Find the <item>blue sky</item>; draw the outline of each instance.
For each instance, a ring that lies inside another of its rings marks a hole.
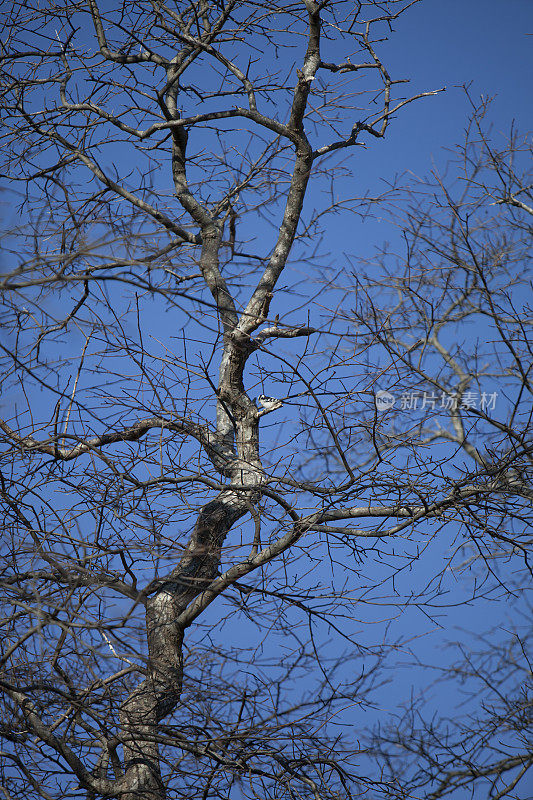
[[[400,175],[407,173],[423,175],[435,168],[443,170],[448,156],[443,150],[461,142],[470,108],[461,86],[468,83],[474,102],[481,95],[495,97],[491,112],[495,134],[506,134],[513,118],[523,132],[531,126],[530,67],[531,61],[529,32],[533,30],[533,5],[525,0],[490,1],[473,0],[469,2],[426,0],[399,20],[389,42],[381,47],[392,76],[410,79],[405,94],[434,90],[446,86],[446,92],[419,100],[401,111],[392,124],[384,141],[369,140],[367,149],[356,148],[349,153],[346,161],[350,174],[339,180],[339,193],[346,196],[378,192]],[[376,218],[362,221],[349,215],[335,217],[327,224],[323,250],[328,253],[324,263],[343,266],[345,252],[355,257],[370,257],[374,249],[396,235],[394,229],[376,212]],[[440,630],[416,643],[417,654],[438,660],[444,638],[453,638],[456,624],[475,630],[500,615],[504,626],[512,622],[513,607],[501,605],[495,615],[493,601],[481,601],[475,605],[445,611],[446,637]],[[176,346],[180,320],[176,312],[162,314],[160,304],[146,296],[143,309],[146,339],[158,354]],[[397,579],[405,594],[424,584],[426,578],[422,571],[443,563],[443,555],[454,538],[448,525],[448,539],[440,538],[433,543],[425,559]],[[409,609],[402,617],[395,631],[397,635],[408,637],[425,633],[433,628],[433,623],[415,609]],[[371,645],[379,626],[367,625],[370,616],[380,611],[365,609],[356,611],[362,622],[346,623],[350,632]],[[406,670],[396,675],[390,695],[381,694],[384,707],[400,696],[408,698],[414,674]],[[218,619],[225,602],[221,600],[211,607],[190,638],[202,635],[202,623]],[[236,616],[224,630],[235,636],[237,645],[247,625]],[[325,200],[319,188],[311,186],[306,208],[319,207]],[[272,230],[265,227],[265,237],[260,243],[262,253],[268,253],[272,242]],[[453,599],[468,597],[472,584],[466,580]],[[123,363],[124,374],[131,367],[126,357],[116,357],[118,378]],[[266,451],[271,442],[267,419],[263,427],[263,445]],[[271,382],[249,393],[258,394],[260,389],[276,395],[276,386]],[[289,272],[305,277],[305,265],[294,264]],[[311,324],[321,315],[320,305],[313,304]],[[369,571],[372,578],[381,568],[378,558]],[[271,307],[271,316],[285,309],[275,303]],[[177,524],[173,520],[168,533],[175,536]],[[135,337],[136,319],[131,317],[131,331]],[[79,342],[74,339],[73,352],[79,354]],[[98,376],[88,375],[88,384],[98,381]],[[446,589],[456,579],[448,574]],[[301,347],[298,341],[291,350],[300,353]],[[443,696],[436,698],[436,706],[443,706]],[[318,575],[326,584],[328,575]],[[216,376],[215,359],[211,375]],[[159,351],[157,338],[164,342]],[[52,409],[56,400],[54,396],[50,401]],[[197,336],[206,336],[200,328]],[[345,643],[337,642],[341,651]]]
[[[349,155],[355,180],[342,183],[347,195],[381,190],[398,175],[409,172],[422,177],[433,169],[443,171],[450,154],[445,151],[461,143],[471,107],[461,86],[468,85],[474,103],[482,96],[494,98],[489,117],[494,123],[494,134],[507,135],[513,120],[524,134],[531,129],[533,121],[531,84],[533,75],[533,4],[525,0],[468,0],[464,3],[459,0],[428,0],[413,7],[397,21],[389,42],[381,46],[388,68],[394,77],[410,79],[403,90],[405,94],[429,91],[446,87],[446,91],[434,97],[423,98],[400,110],[390,127],[384,141],[369,141],[367,150],[357,149]],[[361,229],[353,219],[349,222],[359,233],[356,244],[350,249],[344,235],[345,246],[353,252],[371,254],[374,245],[381,246],[383,237],[393,235],[381,226],[366,225]],[[345,233],[345,221],[338,218],[328,226],[337,244],[339,232]]]
[[[404,163],[413,159],[427,162],[431,157],[440,157],[439,149],[460,140],[469,106],[458,88],[469,83],[472,96],[495,96],[494,109],[496,127],[506,131],[511,120],[515,119],[521,129],[529,129],[532,119],[531,86],[532,64],[533,5],[526,0],[469,0],[465,2],[458,0],[429,0],[412,8],[396,25],[397,35],[391,38],[392,65],[396,71],[411,79],[411,87],[418,92],[447,86],[446,93],[413,105],[398,117],[392,139],[401,141],[403,158],[396,161]],[[394,166],[395,161],[392,156],[389,163]]]

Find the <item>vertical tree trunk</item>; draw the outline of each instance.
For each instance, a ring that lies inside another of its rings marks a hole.
[[[241,495],[228,491],[222,493],[201,510],[187,548],[178,565],[168,577],[147,600],[146,620],[148,644],[148,677],[133,690],[122,707],[120,717],[125,773],[124,787],[119,800],[164,800],[166,794],[161,774],[157,735],[159,722],[176,708],[180,698],[183,675],[183,657],[182,653],[183,631],[176,621],[188,605],[216,576],[219,568],[221,549],[229,529],[248,511],[248,505]]]

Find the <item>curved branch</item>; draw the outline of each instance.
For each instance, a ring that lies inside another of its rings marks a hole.
[[[4,420],[0,420],[0,427],[17,445],[25,450],[50,455],[59,460],[70,461],[82,455],[93,452],[107,445],[123,442],[137,441],[153,429],[166,430],[192,436],[202,445],[206,454],[216,468],[224,474],[228,473],[231,464],[236,458],[234,450],[219,436],[205,425],[194,423],[189,420],[167,420],[161,417],[150,417],[118,431],[112,431],[87,439],[67,434],[61,435],[60,439],[71,438],[78,442],[73,448],[60,447],[54,439],[39,441],[30,436],[19,436]]]

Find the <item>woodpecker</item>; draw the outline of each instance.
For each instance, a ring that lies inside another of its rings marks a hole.
[[[282,402],[280,399],[264,395],[260,395],[257,399],[260,405],[267,411],[272,411],[277,409],[282,406]]]

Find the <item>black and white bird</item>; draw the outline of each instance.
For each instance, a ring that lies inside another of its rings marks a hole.
[[[282,402],[280,399],[269,396],[263,395],[259,395],[257,399],[260,405],[267,411],[272,411],[277,409],[282,406]]]

